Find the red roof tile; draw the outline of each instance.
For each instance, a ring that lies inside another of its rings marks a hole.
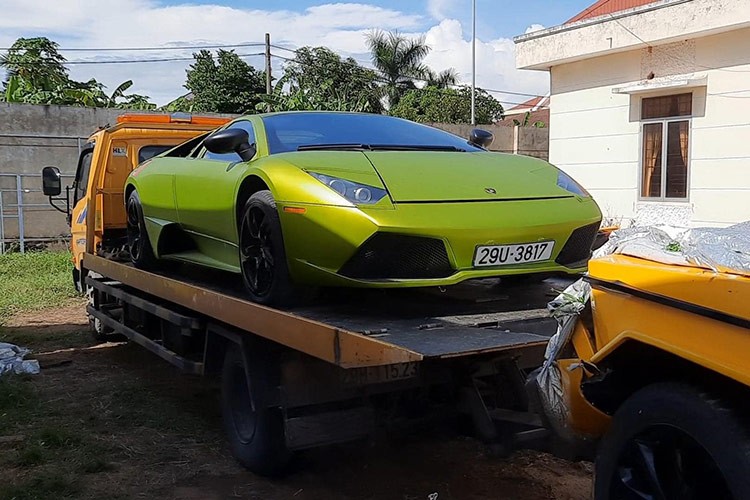
[[[531,126],[538,121],[540,121],[544,123],[546,127],[549,127],[550,110],[547,108],[541,109],[529,113],[528,125]],[[516,126],[513,121],[515,119],[521,122],[525,119],[525,113],[520,114],[508,115],[502,120],[495,122],[496,125],[510,127]]]
[[[507,110],[516,110],[523,109],[532,108],[538,105],[542,99],[545,99],[545,97],[535,97],[528,100],[522,103],[515,105]]]
[[[598,1],[575,16],[566,22],[565,24],[569,24],[574,22],[597,17],[607,14],[611,14],[617,12],[637,7],[658,1],[656,0],[598,0]]]

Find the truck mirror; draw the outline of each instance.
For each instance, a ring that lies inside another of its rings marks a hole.
[[[59,169],[53,166],[47,166],[42,169],[42,185],[43,193],[49,197],[59,196],[61,192],[61,175]]]

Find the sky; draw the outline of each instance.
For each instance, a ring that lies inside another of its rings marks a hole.
[[[368,66],[371,60],[365,44],[365,34],[372,29],[395,30],[414,36],[424,35],[432,50],[424,62],[437,71],[452,67],[457,70],[462,83],[471,83],[471,0],[357,0],[345,3],[304,0],[188,0],[0,0],[0,47],[9,47],[17,37],[45,36],[57,42],[62,49],[151,48],[262,43],[266,32],[271,34],[272,44],[289,49],[310,45],[323,45],[344,56],[350,56]],[[513,37],[529,31],[561,24],[591,4],[595,0],[477,0],[477,86],[504,92],[493,93],[507,108],[528,98],[507,93],[545,94],[549,87],[548,73],[516,70]],[[150,96],[152,101],[162,105],[185,93],[185,70],[190,63],[192,50],[91,51],[60,50],[68,60],[96,63],[69,66],[71,78],[84,81],[94,77],[112,90],[121,82],[132,78],[134,85],[129,91]],[[264,64],[261,45],[235,48],[248,63],[262,69]],[[100,64],[104,61],[123,61],[183,58],[188,60],[145,63]],[[273,72],[280,76],[284,60],[274,57]],[[293,52],[273,48],[274,55],[293,57]]]

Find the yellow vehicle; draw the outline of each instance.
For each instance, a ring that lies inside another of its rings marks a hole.
[[[73,277],[77,289],[82,292],[85,288],[85,269],[81,266],[85,252],[114,258],[126,248],[126,217],[124,199],[124,187],[126,178],[138,164],[194,137],[203,134],[228,122],[229,118],[197,116],[179,113],[170,115],[162,114],[127,114],[119,116],[114,126],[100,129],[91,136],[81,150],[73,185],[66,188],[66,196],[57,200],[66,202],[66,210],[71,228],[71,244],[74,264]],[[43,172],[45,187],[60,186],[60,173],[58,167],[46,167]],[[72,212],[70,200],[72,190]]]
[[[576,323],[570,340],[574,351],[558,360],[564,412],[545,410],[557,434],[578,441],[598,442],[595,470],[595,499],[664,498],[750,498],[750,442],[748,434],[747,406],[750,382],[750,276],[661,263],[623,255],[611,255],[590,261],[587,279],[591,286],[591,309],[585,309]]]

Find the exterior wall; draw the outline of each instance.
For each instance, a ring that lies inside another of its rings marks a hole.
[[[493,125],[478,125],[477,127],[493,132],[494,139],[489,148],[492,151],[521,154],[544,159],[548,159],[549,137],[549,128],[520,127]],[[468,138],[471,130],[476,127],[469,124],[458,124],[430,123],[431,126],[442,129],[459,136]]]
[[[663,44],[750,26],[750,3],[746,0],[662,0],[653,3],[609,15],[584,20],[522,35],[515,38],[517,67],[527,69],[546,69],[561,64],[612,53],[632,50],[646,43]]]
[[[750,27],[663,44],[655,44],[650,48],[640,48],[559,64],[551,64],[550,160],[582,183],[599,202],[605,216],[620,223],[696,225],[722,226],[750,219],[750,60]],[[660,202],[639,200],[641,161],[641,136],[640,107],[643,97],[684,93],[693,93],[693,115],[690,126],[688,180],[689,196],[686,202]],[[750,7],[745,0],[717,0],[709,2],[716,7]],[[707,6],[704,0],[693,1],[659,11],[701,8]],[[642,87],[628,94],[615,91],[634,85]],[[600,34],[616,37],[615,31],[628,32],[614,25],[613,32]],[[634,31],[647,40],[649,33]],[[691,82],[678,87],[678,81]],[[543,61],[542,54],[533,55]]]
[[[101,127],[115,124],[118,116],[125,113],[150,113],[146,111],[136,111],[116,109],[0,103],[0,252],[4,250],[5,243],[19,238],[18,204],[22,204],[24,235],[28,240],[67,237],[69,230],[64,215],[50,207],[47,199],[41,192],[41,170],[44,166],[51,165],[59,167],[67,184],[71,182],[76,169],[80,148],[91,134]]]

